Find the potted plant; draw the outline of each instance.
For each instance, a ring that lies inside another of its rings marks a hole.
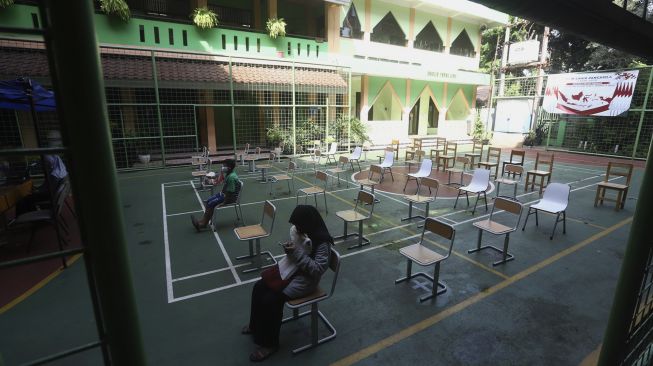
[[[286,21],[282,18],[269,18],[266,23],[266,30],[270,38],[275,39],[279,37],[284,37],[286,34]]]
[[[536,135],[535,131],[534,130],[530,130],[526,136],[525,136],[523,144],[524,146],[528,146],[532,148],[535,143]]]
[[[489,140],[492,138],[493,134],[491,131],[486,131],[483,121],[482,121],[478,115],[473,126],[472,136],[474,139],[482,142],[482,144],[489,144]]]
[[[212,28],[217,27],[219,23],[217,14],[204,5],[203,7],[199,7],[195,9],[191,15],[191,17],[196,26],[202,29],[208,29]]]
[[[129,7],[125,0],[100,0],[100,9],[106,14],[110,16],[114,16],[119,18],[125,22],[129,21],[131,16]],[[1,1],[8,1],[6,0],[0,0]]]

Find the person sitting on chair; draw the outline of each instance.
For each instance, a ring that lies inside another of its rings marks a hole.
[[[333,243],[333,239],[328,230],[319,212],[314,206],[306,205],[298,205],[291,214],[289,222],[293,225],[290,230],[290,241],[283,244],[284,250],[289,258],[297,267],[295,273],[280,283],[276,282],[272,284],[267,279],[261,279],[256,282],[252,292],[250,318],[249,324],[242,328],[241,333],[253,335],[254,341],[259,347],[250,354],[250,360],[255,362],[262,361],[278,350],[280,329],[282,321],[284,303],[289,300],[308,296],[316,290],[322,276],[329,267],[330,247]],[[262,278],[268,277],[262,272]]]
[[[38,205],[43,202],[49,202],[59,190],[64,181],[68,179],[68,172],[62,158],[58,155],[47,154],[43,156],[42,160],[44,173],[48,175],[41,185],[33,188],[33,192],[16,203],[16,216],[24,213],[36,210]],[[53,130],[47,134],[48,147],[54,148],[62,146],[61,135],[59,131]],[[31,166],[31,164],[27,171],[28,178]]]
[[[223,164],[221,174],[224,178],[224,183],[222,191],[208,198],[206,202],[206,208],[203,217],[199,220],[193,215],[191,215],[191,220],[193,225],[199,233],[201,228],[205,228],[212,219],[214,210],[217,206],[227,204],[233,203],[237,200],[238,178],[235,172],[235,161],[232,159],[227,159]]]

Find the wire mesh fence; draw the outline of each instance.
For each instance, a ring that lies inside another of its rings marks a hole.
[[[190,156],[206,145],[213,155],[230,155],[247,144],[268,151],[280,146],[285,154],[304,154],[314,140],[340,142],[339,150],[343,151],[351,146],[348,132],[350,70],[346,68],[281,61],[222,57],[196,53],[165,52],[117,47],[101,47],[101,60],[105,82],[105,90],[115,161],[117,169],[140,169],[182,164],[190,164]],[[11,79],[19,75],[34,78],[51,87],[46,56],[41,42],[6,42],[0,41],[0,68],[0,78]],[[27,148],[35,143],[36,135],[32,126],[21,122],[20,114],[4,111],[0,112],[0,144]],[[39,139],[57,126],[56,114],[45,114],[39,118]]]
[[[558,114],[546,112],[541,106],[543,97],[547,82],[547,76],[539,77],[535,76],[500,79],[495,80],[493,87],[493,106],[503,98],[533,98],[535,111],[531,111],[534,118],[531,124],[531,131],[535,137],[535,142],[544,146],[548,149],[580,152],[589,154],[639,158],[646,158],[653,138],[653,98],[650,94],[651,78],[651,67],[638,68],[639,74],[632,98],[630,110],[617,116],[583,116],[567,114]]]

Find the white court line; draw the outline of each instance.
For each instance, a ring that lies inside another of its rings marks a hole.
[[[177,302],[209,294],[235,287],[251,283],[259,280],[259,277],[252,279],[235,283],[217,288],[196,293],[175,298],[172,302]]]
[[[173,302],[184,300],[217,292],[247,284],[257,281],[259,277],[252,279],[193,294],[188,295],[174,299]],[[401,239],[370,247],[342,255],[341,258],[349,257],[367,252],[390,245],[395,244],[421,236],[421,232]],[[236,268],[247,265],[246,263],[234,266],[230,264],[228,267],[188,276],[183,277],[172,280],[177,281],[199,277],[210,274],[230,270],[233,272]],[[457,222],[451,219],[443,217],[454,213],[451,213],[437,217],[452,222],[455,227],[471,221],[475,221],[483,218],[489,216],[489,214],[479,216],[461,222]],[[366,235],[369,237],[405,227],[413,225],[416,223],[409,223],[403,225],[385,229],[372,233]],[[597,178],[604,174],[594,176],[585,178],[568,183],[570,184]],[[597,182],[584,186],[576,188],[571,190],[572,192],[596,185],[601,182]],[[380,194],[388,198],[405,204],[405,203],[388,196]],[[529,192],[517,196],[520,197],[537,192]],[[523,204],[528,205],[540,200],[538,199]],[[279,200],[292,198],[293,197],[279,198]],[[277,258],[283,257],[283,254],[274,257]],[[353,189],[351,188],[339,190],[342,191]],[[504,212],[502,211],[496,211],[494,214]],[[610,180],[618,179],[621,177],[617,177]],[[458,212],[469,211],[467,210],[462,210]],[[200,199],[200,204],[203,205]],[[352,188],[359,188],[357,186]]]
[[[182,212],[180,213],[168,214],[167,217],[170,217],[184,215],[196,213],[203,212],[202,210],[196,210],[192,211]]]
[[[235,269],[227,252],[217,232],[212,229],[211,230],[215,238],[218,243],[222,253],[228,265],[231,269],[231,271],[235,279],[237,284],[242,282],[241,281]],[[204,212],[205,209],[203,202],[201,199],[197,190],[194,190],[197,198]],[[193,185],[192,179],[189,184]]]
[[[232,269],[230,267],[225,267],[217,269],[208,271],[186,276],[173,279],[172,282],[175,282],[190,279],[221,272]],[[399,226],[397,226],[367,234],[366,236],[369,237],[385,233],[394,230],[406,227],[407,226],[415,225],[415,223],[409,223]],[[237,268],[249,265],[251,263],[244,263],[233,266],[233,268]],[[276,259],[281,258],[285,256],[285,254],[281,254],[273,257]],[[338,241],[337,244],[344,242],[345,241]]]
[[[171,269],[171,265],[169,249],[168,231],[167,224],[166,208],[165,193],[165,186],[161,184],[163,219],[164,243],[165,270],[166,268],[166,281],[167,297],[168,303],[174,302],[174,300]]]

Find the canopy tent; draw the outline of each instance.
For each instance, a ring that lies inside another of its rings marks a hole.
[[[17,78],[19,79],[8,81],[0,81],[0,108],[19,110],[32,110],[37,112],[48,111],[52,111],[56,110],[55,98],[53,92],[46,89],[43,86],[32,80],[27,78]]]

